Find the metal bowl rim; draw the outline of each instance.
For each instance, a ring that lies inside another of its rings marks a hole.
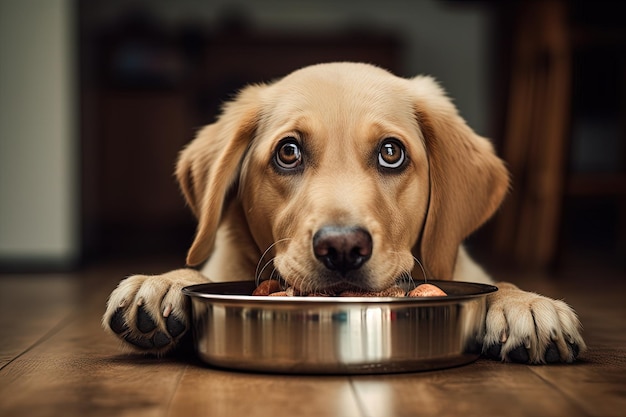
[[[485,296],[499,290],[496,286],[487,284],[473,282],[428,280],[428,283],[444,283],[462,287],[469,286],[477,290],[466,294],[459,294],[431,297],[345,297],[303,296],[279,297],[257,296],[238,294],[226,294],[216,291],[229,286],[250,286],[253,281],[234,281],[196,284],[182,288],[182,292],[189,297],[218,302],[247,302],[269,306],[285,304],[333,304],[337,305],[362,304],[378,304],[382,303],[407,304],[453,303],[459,301]]]

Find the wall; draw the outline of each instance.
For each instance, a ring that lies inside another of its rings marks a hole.
[[[29,263],[33,261],[66,265],[76,259],[78,252],[77,174],[76,143],[74,129],[76,104],[74,100],[73,19],[73,5],[71,0],[0,0],[0,263]]]

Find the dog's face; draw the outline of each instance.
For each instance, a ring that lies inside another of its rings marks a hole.
[[[260,249],[273,245],[274,266],[283,278],[301,289],[318,289],[346,283],[370,289],[384,289],[403,274],[410,274],[415,262],[410,250],[416,242],[425,216],[429,193],[428,166],[424,144],[409,102],[398,100],[400,89],[392,78],[380,80],[376,77],[354,81],[352,74],[341,72],[328,75],[305,71],[288,77],[265,92],[268,111],[259,121],[255,138],[243,162],[240,196],[251,232]]]
[[[305,291],[322,290],[338,286],[354,286],[369,290],[382,290],[399,278],[411,275],[419,258],[430,275],[450,279],[458,245],[463,238],[489,217],[498,205],[507,187],[507,175],[501,163],[493,154],[490,144],[469,129],[435,83],[430,78],[402,79],[369,65],[343,63],[318,65],[298,71],[271,85],[249,87],[234,101],[228,104],[218,122],[205,128],[181,155],[177,172],[183,190],[199,221],[198,233],[187,262],[196,265],[210,255],[223,210],[232,200],[240,204],[244,218],[236,227],[246,228],[257,247],[259,261],[273,259],[274,268],[288,283]]]

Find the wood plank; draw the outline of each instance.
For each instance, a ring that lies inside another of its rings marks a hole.
[[[626,348],[619,349],[603,347],[593,347],[585,355],[583,361],[570,366],[548,367],[533,367],[531,370],[549,385],[567,397],[572,404],[576,404],[577,408],[584,411],[583,415],[609,417],[624,417],[626,406]]]
[[[513,254],[514,258],[520,265],[543,268],[551,264],[555,257],[561,207],[561,199],[564,187],[566,135],[568,120],[571,76],[570,49],[566,17],[567,11],[563,2],[529,2],[528,7],[521,9],[515,34],[510,102],[507,127],[502,155],[509,165],[513,182],[511,192],[497,216],[494,238],[496,250],[507,256]]]
[[[568,397],[532,373],[528,366],[502,363],[481,359],[475,363],[459,368],[415,374],[362,377],[353,379],[356,393],[367,416],[416,416],[534,416],[582,416],[581,409],[575,406]]]
[[[536,174],[536,183],[531,185],[536,190],[537,206],[536,220],[527,226],[534,226],[536,233],[528,241],[531,254],[530,261],[539,266],[549,265],[554,260],[560,224],[561,205],[566,167],[567,138],[570,115],[571,77],[571,46],[569,41],[568,12],[566,2],[543,2],[536,5],[542,18],[542,33],[537,59],[538,71],[544,71],[542,77],[545,84],[540,87],[543,94],[542,103],[545,111],[537,118],[536,141],[543,132],[543,144],[532,157],[539,162],[530,172]]]
[[[75,287],[71,277],[64,275],[8,275],[0,277],[0,369],[38,342],[63,321],[73,310],[75,298]]]
[[[180,365],[170,360],[152,360],[139,357],[114,357],[98,355],[85,356],[79,353],[80,349],[66,345],[57,349],[46,349],[46,353],[30,354],[10,364],[0,376],[0,402],[3,416],[100,416],[164,416],[168,401],[174,391],[182,370]],[[62,331],[58,337],[71,336]]]
[[[82,282],[76,289],[79,303],[74,304],[75,310],[67,320],[65,326],[58,326],[57,331],[6,365],[0,372],[0,413],[3,417],[16,416],[36,417],[41,416],[160,416],[165,415],[167,405],[175,390],[185,365],[174,358],[158,359],[135,355],[122,355],[118,343],[115,339],[105,334],[100,325],[100,318],[104,308],[107,292],[101,290],[91,291],[98,286],[89,282]],[[25,309],[18,306],[18,313]]]
[[[314,376],[278,375],[223,371],[200,366],[191,366],[186,369],[170,407],[168,415],[172,417],[196,415],[217,416],[275,417],[310,416],[363,416],[358,406],[348,378],[340,376]]]
[[[591,269],[574,265],[570,262],[568,270],[562,272],[560,279],[526,280],[526,288],[553,297],[562,299],[575,308],[584,327],[583,335],[587,342],[589,350],[583,354],[578,362],[572,365],[562,366],[530,367],[531,371],[547,383],[569,398],[571,402],[584,411],[583,415],[598,416],[623,416],[626,408],[626,333],[626,305],[624,301],[624,271],[614,271],[606,265],[599,265]]]

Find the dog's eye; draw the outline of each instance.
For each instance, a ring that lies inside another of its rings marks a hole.
[[[293,170],[301,165],[302,161],[302,155],[300,147],[295,138],[285,138],[279,145],[275,153],[275,162],[278,167],[284,170]]]
[[[406,160],[406,156],[404,147],[396,138],[390,138],[384,140],[381,144],[378,155],[378,163],[381,168],[388,169],[397,169],[403,167]]]

